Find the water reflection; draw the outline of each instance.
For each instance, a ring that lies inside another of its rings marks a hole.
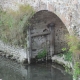
[[[41,64],[26,66],[26,67],[16,63],[16,62],[11,61],[2,57],[0,57],[0,79],[5,80],[72,80],[72,76],[70,76],[70,75],[65,73],[64,75],[60,70],[59,70],[55,68],[53,68],[51,64]]]

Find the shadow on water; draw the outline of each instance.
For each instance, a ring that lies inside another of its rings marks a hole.
[[[56,69],[58,68],[53,68],[52,64],[50,63],[46,64],[44,63],[40,64],[42,63],[38,64],[33,64],[29,66],[22,66],[22,65],[17,63],[13,61],[11,61],[2,57],[0,57],[0,79],[5,80],[72,80],[72,76],[64,72],[63,74],[60,70]]]

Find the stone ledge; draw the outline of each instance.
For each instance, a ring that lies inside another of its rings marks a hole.
[[[15,60],[20,63],[23,63],[24,61],[27,57],[27,55],[25,54],[27,54],[25,49],[23,49],[19,47],[12,46],[4,43],[4,42],[0,40],[0,54],[1,56],[5,56],[7,58],[11,58],[9,59]]]
[[[61,56],[54,55],[52,58],[52,62],[56,62],[57,63],[68,67],[73,69],[72,63],[68,61],[66,61],[64,60],[64,56],[60,57]]]

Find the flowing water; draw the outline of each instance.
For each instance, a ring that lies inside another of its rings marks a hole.
[[[28,66],[29,65],[23,66],[22,65],[8,59],[1,57],[0,58],[0,80],[72,80],[72,76],[68,74],[63,71],[60,70],[56,68],[53,68],[51,63],[45,64],[41,63],[43,64],[36,64]]]

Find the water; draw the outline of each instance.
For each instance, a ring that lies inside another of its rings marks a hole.
[[[5,80],[72,80],[72,76],[64,72],[65,71],[61,72],[61,71],[57,69],[52,67],[51,63],[47,64],[38,64],[27,66],[23,66],[15,62],[8,59],[6,59],[2,57],[0,57],[0,79]]]

